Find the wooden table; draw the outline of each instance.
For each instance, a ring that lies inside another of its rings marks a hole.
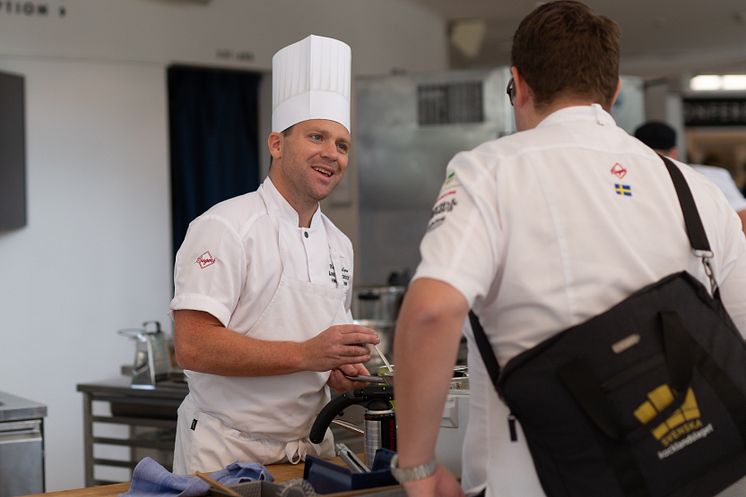
[[[60,491],[40,494],[35,494],[27,497],[118,497],[118,495],[127,491],[130,485],[127,481],[126,483],[121,483]],[[267,468],[274,478],[276,482],[280,482],[295,479],[303,478],[304,464],[299,464],[295,465],[286,463],[282,464],[267,465]],[[329,494],[324,497],[343,497],[363,495],[396,487],[380,487],[361,491],[345,492]]]

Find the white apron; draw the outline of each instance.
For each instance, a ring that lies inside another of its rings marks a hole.
[[[191,474],[197,471],[212,471],[220,469],[235,461],[246,461],[267,464],[289,461],[294,464],[299,463],[308,454],[326,457],[334,455],[332,432],[328,430],[324,441],[316,446],[307,439],[310,429],[317,414],[331,398],[326,383],[330,373],[305,372],[265,377],[229,377],[193,372],[188,372],[190,391],[178,410],[178,422],[173,470],[175,474]],[[246,336],[263,340],[306,341],[332,325],[349,323],[345,307],[346,288],[342,285],[341,265],[346,264],[332,246],[331,230],[327,229],[331,259],[337,278],[337,289],[296,279],[288,271],[287,247],[274,212],[267,211],[277,227],[279,253],[283,267],[280,282],[270,303]]]

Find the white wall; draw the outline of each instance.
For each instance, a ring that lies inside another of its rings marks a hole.
[[[340,37],[353,47],[353,70],[357,75],[387,73],[396,68],[417,71],[440,70],[446,68],[446,35],[444,22],[421,8],[399,0],[213,0],[207,4],[173,0],[36,0],[48,7],[48,16],[27,16],[0,9],[0,69],[26,76],[28,227],[0,234],[0,389],[47,404],[47,491],[83,486],[82,400],[74,385],[117,376],[121,365],[131,362],[134,346],[116,333],[116,329],[137,326],[145,320],[160,319],[169,331],[167,308],[171,295],[170,217],[165,68],[172,61],[269,71],[272,52],[311,33]],[[328,209],[344,230],[356,231],[356,193],[352,187],[351,201]],[[228,53],[253,52],[253,60],[218,57],[216,52]],[[64,18],[56,13],[64,6]]]
[[[34,0],[38,4],[46,4],[52,7],[64,6],[67,15],[60,18],[55,7],[44,17],[9,13],[0,7],[0,54],[20,56],[67,57],[162,63],[178,61],[265,70],[271,68],[271,57],[276,50],[309,34],[332,36],[346,41],[353,50],[353,71],[357,74],[383,74],[395,69],[418,71],[442,69],[447,65],[445,23],[433,14],[411,2],[396,0],[215,0],[204,2],[189,0]],[[253,53],[253,60],[237,59],[242,54]],[[233,57],[217,56],[218,51],[231,52]]]
[[[75,392],[75,384],[116,376],[120,365],[132,361],[134,346],[115,334],[118,328],[137,326],[146,319],[166,320],[170,290],[169,195],[168,187],[164,79],[161,67],[129,66],[78,62],[0,61],[0,70],[15,72],[26,76],[28,225],[23,229],[0,234],[0,258],[10,262],[3,268],[0,283],[2,350],[0,361],[0,389],[47,404],[47,474],[49,490],[82,485],[82,418],[81,395]]]

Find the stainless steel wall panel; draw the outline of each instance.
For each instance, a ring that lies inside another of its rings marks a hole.
[[[493,70],[421,74],[357,79],[358,120],[356,140],[359,193],[360,244],[356,249],[360,255],[360,265],[356,277],[356,284],[365,285],[386,284],[389,273],[408,269],[413,273],[419,261],[419,245],[437,195],[445,178],[446,165],[457,152],[470,149],[488,140],[510,133],[514,130],[512,112],[504,90],[510,77],[507,67]],[[468,104],[462,84],[475,82],[481,85],[482,122],[442,124],[418,124],[418,88],[454,85],[462,85],[459,91],[453,91],[449,116],[456,120],[465,116],[474,116],[474,112],[461,112],[458,107]]]

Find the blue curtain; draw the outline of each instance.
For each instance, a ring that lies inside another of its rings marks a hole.
[[[168,83],[173,249],[174,256],[183,241],[189,222],[213,205],[223,200],[257,189],[259,182],[258,91],[261,74],[235,70],[210,69],[186,66],[169,66],[167,76]]]

